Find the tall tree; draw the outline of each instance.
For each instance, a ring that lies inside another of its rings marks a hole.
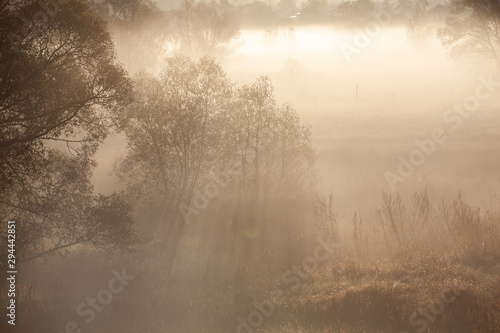
[[[270,201],[278,199],[283,200],[294,198],[306,198],[313,188],[316,180],[315,170],[316,154],[311,144],[311,133],[309,128],[302,123],[295,110],[289,105],[280,106],[276,103],[273,86],[269,77],[260,77],[253,84],[240,87],[236,96],[236,101],[231,125],[233,136],[225,141],[233,143],[235,150],[232,159],[240,160],[241,168],[238,181],[234,184],[237,188],[239,207],[245,221],[251,225],[264,220],[263,216],[268,214],[267,207]]]
[[[90,148],[106,136],[109,129],[117,124],[119,107],[128,100],[131,85],[123,69],[116,65],[112,41],[106,29],[105,23],[89,14],[87,7],[75,0],[44,11],[37,1],[30,1],[25,5],[16,6],[1,12],[0,37],[0,112],[0,149],[15,149],[16,145],[30,143],[37,140],[59,140],[64,136],[78,136],[77,142],[85,143]],[[24,19],[31,18],[31,23]]]
[[[221,139],[228,105],[231,100],[232,89],[230,83],[222,69],[212,60],[204,57],[195,63],[183,56],[167,58],[167,66],[160,77],[143,74],[136,78],[136,102],[129,107],[129,120],[125,130],[127,137],[129,152],[127,156],[119,165],[117,169],[118,174],[125,183],[130,195],[148,198],[157,204],[158,212],[165,223],[164,227],[169,230],[181,222],[178,207],[180,203],[191,203],[195,188],[204,182],[210,170],[217,169],[220,162]]]
[[[231,220],[233,232],[246,228],[250,233],[264,223],[271,223],[268,217],[273,202],[290,203],[308,197],[315,183],[315,169],[316,155],[311,143],[310,129],[302,124],[295,111],[289,106],[278,106],[275,100],[272,85],[269,78],[263,77],[256,80],[253,84],[236,87],[214,61],[208,58],[203,58],[196,62],[184,56],[168,57],[166,69],[160,77],[144,74],[136,78],[135,103],[130,106],[128,122],[125,130],[129,147],[127,156],[118,162],[116,170],[125,187],[125,191],[135,202],[157,212],[156,219],[161,222],[160,229],[166,241],[167,262],[171,263],[178,248],[186,222],[204,219],[202,215],[214,217],[210,212],[218,214],[211,223],[217,228],[223,227],[221,221]],[[224,237],[232,237],[235,233],[225,233]],[[205,208],[208,212],[200,214]]]
[[[172,36],[172,29],[167,18],[166,13],[159,9],[155,1],[151,0],[84,0],[96,14],[108,23],[110,33],[116,45],[116,52],[127,70],[134,73],[145,70],[156,73],[160,70],[167,52],[167,40]]]
[[[185,0],[181,8],[171,11],[174,32],[172,41],[178,51],[189,56],[198,57],[206,56],[217,57],[224,56],[230,51],[231,43],[239,34],[239,23],[234,9],[227,0],[213,1],[199,1]]]
[[[335,10],[336,19],[345,24],[364,27],[367,23],[374,19],[374,18],[372,13],[376,11],[375,3],[370,0],[358,0],[354,1],[350,1],[342,2]]]
[[[279,16],[283,18],[288,18],[295,15],[298,11],[296,0],[280,0],[276,5],[276,11]]]
[[[18,156],[17,167],[10,169],[23,176],[10,182],[10,186],[0,194],[0,213],[3,219],[14,219],[17,223],[17,237],[23,241],[17,243],[18,259],[23,262],[49,254],[69,250],[76,245],[89,245],[102,250],[128,250],[135,240],[134,233],[132,228],[131,207],[123,198],[117,195],[106,196],[94,194],[90,178],[94,164],[90,159],[74,157],[58,150],[46,150],[43,158],[38,156],[34,164],[24,164],[23,156]]]
[[[329,6],[327,0],[308,0],[302,5],[301,12],[301,17],[311,22],[315,22],[322,21],[328,18],[329,14]]]
[[[91,14],[87,6],[78,1],[49,2],[27,1],[12,1],[0,13],[0,213],[3,219],[20,218],[25,231],[38,240],[29,243],[41,245],[26,250],[28,258],[83,242],[92,242],[100,247],[106,237],[111,245],[124,244],[112,234],[121,235],[125,241],[131,236],[130,221],[127,208],[112,197],[97,197],[93,195],[90,179],[91,158],[98,146],[111,130],[118,129],[119,109],[130,100],[131,85],[124,70],[116,65],[112,41],[106,29],[106,24]],[[105,209],[112,207],[115,222],[93,220],[91,209]],[[65,144],[69,152],[61,158],[55,147],[61,143]],[[99,232],[94,234],[94,223],[100,223]],[[68,224],[74,223],[73,228],[67,228]],[[60,204],[53,202],[58,197]],[[76,219],[75,213],[82,214]]]
[[[446,19],[446,26],[438,31],[438,36],[446,47],[450,47],[452,56],[462,59],[471,59],[478,62],[485,60],[497,65],[500,69],[500,4],[498,0],[453,0],[454,14]]]

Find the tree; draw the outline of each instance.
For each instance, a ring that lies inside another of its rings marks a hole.
[[[239,34],[239,23],[236,17],[233,7],[229,4],[227,0],[206,2],[202,1],[195,2],[191,0],[185,0],[181,8],[171,12],[174,32],[172,41],[179,52],[189,56],[196,57],[208,56],[215,57],[223,56],[230,51],[230,44]]]
[[[446,26],[438,31],[438,36],[441,40],[443,45],[450,48],[452,56],[459,58],[465,58],[472,59],[479,62],[485,60],[497,65],[500,69],[500,3],[496,0],[453,0],[454,10],[454,15],[447,18],[446,22]]]
[[[372,14],[375,10],[375,4],[370,0],[357,0],[355,1],[343,2],[335,9],[335,13],[337,17],[337,19],[344,23],[344,24],[358,26],[364,26],[369,22],[374,19],[373,14]]]
[[[181,223],[178,206],[182,203],[188,204],[192,201],[196,187],[205,182],[209,171],[217,169],[223,144],[221,141],[226,114],[226,108],[231,99],[232,88],[222,69],[212,59],[202,58],[196,63],[183,56],[176,56],[167,59],[167,65],[160,78],[145,74],[139,75],[136,80],[136,102],[129,107],[129,120],[125,129],[129,151],[127,157],[117,166],[117,172],[126,186],[127,192],[137,200],[146,198],[150,202],[154,202],[160,217],[165,223],[162,229],[169,232]]]
[[[247,3],[243,5],[238,8],[239,15],[241,18],[242,24],[246,26],[271,26],[278,23],[278,17],[273,7],[272,7],[267,3],[258,0]]]
[[[235,105],[231,120],[230,137],[224,142],[231,142],[233,149],[231,161],[236,160],[242,166],[234,184],[236,198],[230,200],[237,203],[236,210],[240,222],[247,225],[251,228],[257,228],[259,223],[265,223],[268,210],[271,202],[307,199],[314,187],[316,179],[315,169],[316,153],[311,143],[311,133],[310,128],[302,124],[295,110],[289,105],[277,105],[274,95],[271,80],[267,77],[260,77],[253,84],[240,87],[237,92]]]
[[[77,1],[56,2],[14,1],[0,12],[0,210],[2,220],[18,217],[21,222],[26,236],[30,241],[31,248],[26,249],[24,257],[34,257],[60,248],[85,242],[90,242],[99,247],[111,247],[125,244],[115,236],[128,240],[132,237],[127,206],[116,197],[98,197],[93,195],[90,179],[91,156],[110,131],[118,128],[119,109],[129,101],[131,85],[124,70],[115,64],[113,45],[104,22],[90,14],[88,7]],[[110,221],[97,221],[92,215],[103,209],[114,213]],[[61,143],[65,144],[69,153],[63,155],[54,147]],[[68,223],[73,223],[74,228],[68,228]],[[98,233],[94,227],[99,224]],[[105,246],[106,239],[111,242]]]
[[[152,0],[84,0],[96,14],[108,23],[110,33],[116,45],[116,51],[119,57],[129,72],[137,72],[141,70],[146,70],[157,73],[167,52],[166,41],[171,37],[172,31],[166,16],[166,13],[159,9],[156,3]]]
[[[152,18],[158,14],[159,9],[156,3],[151,0],[86,0],[86,2],[93,11],[106,21],[112,24],[118,24],[123,26],[127,26],[131,24],[142,24],[146,18]]]
[[[44,159],[37,158],[36,164],[27,168],[21,166],[15,171],[27,173],[22,176],[24,182],[18,181],[12,183],[10,187],[0,194],[0,212],[3,218],[16,220],[16,235],[22,242],[17,242],[18,261],[26,261],[35,259],[48,254],[66,250],[77,245],[89,244],[98,249],[105,250],[127,250],[135,238],[132,228],[131,207],[123,198],[117,195],[106,196],[93,194],[93,189],[89,180],[93,165],[92,160],[81,158],[75,158],[56,150],[46,150]]]
[[[1,79],[0,84],[0,149],[15,149],[16,145],[30,143],[37,140],[58,140],[63,136],[79,136],[77,142],[86,143],[89,149],[106,136],[109,128],[115,125],[119,117],[117,111],[123,102],[127,102],[131,85],[126,76],[125,71],[114,63],[115,59],[112,40],[106,30],[105,23],[90,15],[87,8],[78,2],[70,2],[60,6],[59,10],[54,9],[52,17],[46,14],[47,23],[34,19],[41,10],[37,2],[30,2],[26,5],[3,11],[0,29],[0,75]],[[23,17],[33,18],[32,25],[22,20]]]
[[[310,193],[315,181],[314,164],[317,156],[311,145],[311,133],[309,128],[301,123],[295,111],[288,105],[278,106],[273,95],[273,87],[268,77],[261,77],[255,83],[235,88],[220,67],[212,59],[204,58],[194,62],[183,56],[167,58],[167,65],[160,78],[144,73],[136,78],[135,103],[129,106],[129,118],[125,129],[129,151],[127,156],[117,164],[116,170],[133,201],[154,203],[154,207],[167,225],[166,230],[179,223],[179,204],[192,205],[197,191],[213,180],[215,174],[231,168],[236,170],[234,179],[227,191],[231,196],[230,201],[249,201],[258,206],[270,196],[289,196],[302,197]]]
[[[301,12],[301,18],[305,19],[309,21],[314,22],[323,21],[327,19],[329,15],[329,8],[327,0],[308,0],[302,5]]]
[[[298,11],[297,5],[295,0],[281,0],[277,3],[276,8],[276,13],[282,18],[288,18],[296,14]]]
[[[250,232],[264,224],[272,225],[270,212],[276,211],[274,204],[291,205],[309,197],[315,183],[315,171],[316,153],[312,147],[310,129],[302,124],[296,112],[288,105],[278,106],[274,97],[272,85],[269,78],[261,77],[252,84],[238,87],[231,83],[222,70],[212,59],[203,58],[196,62],[184,56],[167,58],[166,70],[159,77],[143,74],[136,78],[135,103],[130,106],[128,123],[125,129],[128,143],[128,155],[117,164],[116,171],[125,186],[125,191],[131,200],[156,212],[156,217],[162,224],[159,228],[166,242],[169,267],[173,267],[172,261],[180,243],[183,230],[187,222],[206,220],[213,229],[225,228],[225,221],[231,221],[231,230],[235,232],[245,229]],[[221,232],[219,237],[234,243],[233,232]]]

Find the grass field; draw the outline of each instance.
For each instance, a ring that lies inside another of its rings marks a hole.
[[[154,233],[138,228],[141,240],[134,254],[126,255],[99,254],[82,250],[69,261],[53,258],[29,267],[34,273],[25,275],[23,282],[24,293],[20,297],[25,319],[21,324],[27,329],[37,328],[49,332],[61,332],[72,317],[83,331],[100,332],[405,332],[498,332],[500,325],[500,252],[499,167],[498,128],[499,117],[493,112],[485,112],[476,116],[436,151],[401,187],[401,198],[389,191],[383,175],[386,170],[397,167],[397,156],[407,154],[414,148],[414,139],[425,139],[428,129],[440,123],[441,119],[417,114],[397,114],[360,120],[358,115],[327,116],[312,123],[315,143],[319,153],[322,178],[321,191],[333,194],[332,201],[321,199],[291,211],[276,207],[276,214],[296,226],[298,233],[278,234],[270,247],[256,247],[249,253],[245,251],[246,244],[262,244],[265,231],[252,238],[240,230],[235,233],[234,253],[227,253],[219,235],[228,227],[223,223],[212,223],[217,212],[209,209],[199,224],[188,229],[176,261],[173,278],[162,273],[168,269],[162,241]],[[95,295],[121,266],[136,277],[89,325],[75,314],[75,308],[90,295]],[[309,267],[307,262],[322,239],[334,240],[338,245],[328,258]],[[319,214],[306,213],[314,206]]]

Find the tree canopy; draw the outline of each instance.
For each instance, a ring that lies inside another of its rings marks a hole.
[[[494,64],[500,68],[500,3],[496,0],[453,0],[454,14],[446,19],[446,26],[438,31],[438,36],[441,40],[443,44],[451,49],[451,54],[457,58],[471,60],[475,62],[480,62],[485,60]]]
[[[262,200],[279,197],[304,196],[313,188],[315,176],[314,167],[316,156],[311,144],[311,134],[309,128],[303,125],[293,108],[287,105],[277,106],[269,78],[263,76],[251,85],[237,86],[228,79],[220,67],[211,58],[203,58],[196,62],[182,56],[168,58],[164,73],[159,77],[143,74],[136,78],[136,103],[129,106],[129,119],[125,131],[128,142],[128,155],[118,163],[116,171],[125,184],[128,194],[155,207],[168,228],[173,224],[183,223],[182,218],[193,217],[200,212],[200,198],[213,197],[213,188],[218,186],[216,201],[226,201],[236,203],[234,209],[247,205],[255,205]],[[222,179],[223,185],[214,185]]]
[[[30,258],[87,241],[101,247],[123,246],[132,237],[130,209],[122,199],[116,196],[106,197],[93,195],[91,181],[92,155],[111,130],[118,129],[119,110],[130,101],[131,83],[123,69],[116,64],[113,44],[104,22],[92,14],[87,6],[78,1],[51,2],[19,1],[2,8],[0,15],[0,212],[3,220],[17,218],[22,226],[28,248],[24,252],[23,258]],[[65,143],[66,153],[56,147]]]

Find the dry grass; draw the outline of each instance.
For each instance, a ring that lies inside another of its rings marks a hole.
[[[103,288],[111,276],[111,270],[123,267],[137,275],[136,279],[101,312],[91,324],[82,324],[82,330],[100,333],[129,332],[236,332],[238,316],[243,317],[256,310],[253,301],[269,299],[270,291],[279,287],[284,293],[285,303],[276,306],[275,311],[255,332],[267,333],[282,332],[418,332],[422,326],[410,324],[410,317],[422,320],[424,312],[437,306],[443,292],[459,291],[459,295],[437,315],[426,321],[425,332],[497,332],[500,325],[500,246],[499,237],[500,215],[480,210],[468,204],[461,195],[452,200],[431,200],[426,192],[420,192],[408,199],[384,194],[380,208],[373,219],[361,218],[357,212],[351,220],[343,220],[336,211],[332,198],[318,201],[309,217],[318,219],[316,231],[302,230],[296,222],[286,235],[271,234],[268,241],[276,247],[266,246],[258,236],[251,241],[261,241],[250,248],[252,260],[245,261],[243,246],[235,241],[233,254],[224,246],[228,241],[221,236],[224,229],[204,230],[202,235],[187,235],[175,265],[174,276],[165,276],[168,266],[161,239],[146,236],[135,254],[119,256],[82,251],[74,261],[51,259],[26,266],[22,269],[19,328],[21,332],[41,331],[48,332],[62,332],[66,322],[72,320],[82,323],[82,318],[74,314],[77,305]],[[281,274],[312,254],[319,236],[339,240],[342,247],[295,290],[281,281]]]

